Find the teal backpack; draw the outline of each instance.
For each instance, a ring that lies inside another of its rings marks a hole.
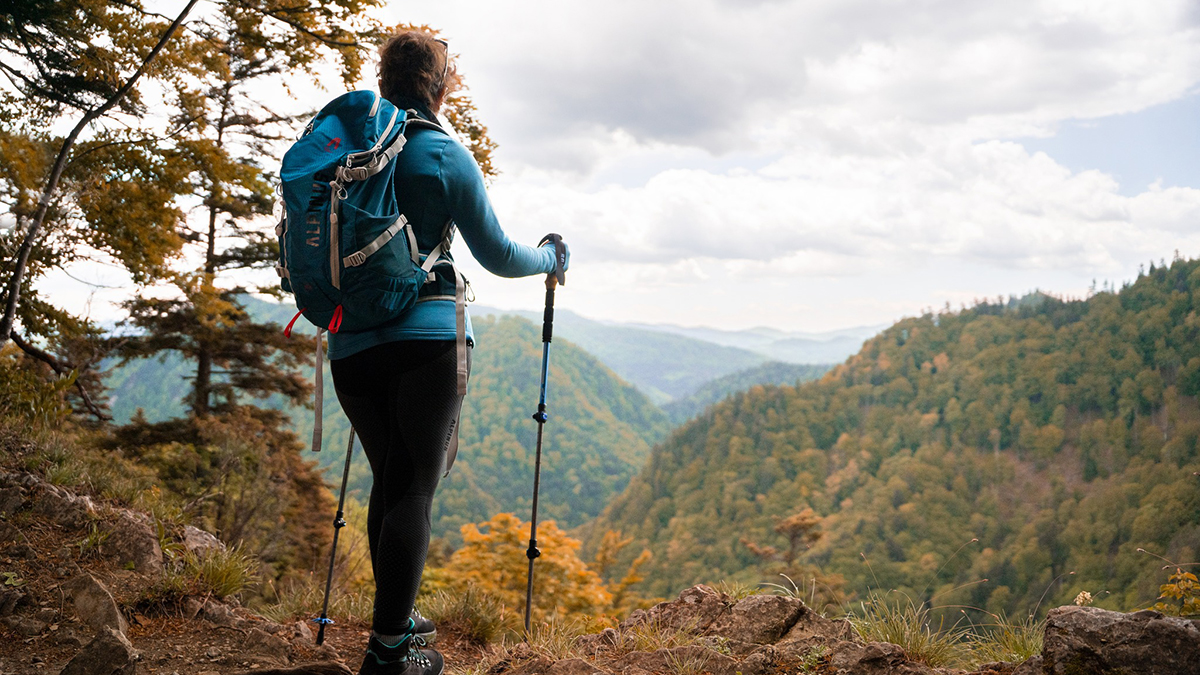
[[[279,259],[276,266],[283,290],[293,293],[299,311],[284,331],[288,336],[300,315],[317,327],[317,362],[313,451],[321,448],[323,332],[362,331],[393,321],[416,304],[421,287],[430,279],[434,265],[451,261],[447,256],[454,230],[453,220],[446,223],[440,243],[425,257],[420,254],[413,229],[398,209],[393,182],[396,156],[403,150],[408,132],[422,127],[448,133],[440,126],[418,116],[414,111],[401,110],[372,91],[354,91],[335,98],[314,117],[284,156],[279,180],[284,213],[275,230],[279,240]],[[458,393],[466,394],[467,380],[465,330],[465,280],[455,268],[458,377]]]
[[[276,229],[281,249],[277,269],[283,290],[293,293],[300,314],[319,329],[359,331],[376,327],[398,317],[416,303],[418,292],[449,245],[453,223],[448,223],[442,242],[422,261],[412,228],[398,209],[393,186],[394,158],[403,148],[409,130],[426,127],[445,133],[440,126],[398,108],[372,91],[353,91],[336,98],[318,113],[284,156],[280,176],[284,214]]]

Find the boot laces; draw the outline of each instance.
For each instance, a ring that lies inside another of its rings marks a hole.
[[[426,669],[432,665],[430,661],[420,649],[427,645],[424,639],[416,635],[412,635],[409,641],[409,650],[404,660],[416,663]]]

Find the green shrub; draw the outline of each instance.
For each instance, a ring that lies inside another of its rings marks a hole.
[[[65,391],[73,386],[76,378],[75,372],[59,378],[41,364],[31,363],[14,345],[6,344],[0,351],[0,417],[16,418],[33,431],[56,428],[70,413],[71,409],[65,399]]]

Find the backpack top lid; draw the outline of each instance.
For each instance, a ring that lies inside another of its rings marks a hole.
[[[300,138],[285,153],[282,164],[280,178],[285,183],[295,180],[309,180],[315,175],[332,174],[334,167],[341,165],[351,166],[357,159],[366,157],[391,144],[402,131],[408,115],[372,90],[360,90],[346,93],[329,102],[306,126]]]

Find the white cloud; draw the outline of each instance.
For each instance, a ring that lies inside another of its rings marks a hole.
[[[444,30],[495,140],[502,174],[492,195],[509,235],[531,244],[548,231],[562,232],[573,249],[573,266],[564,299],[582,313],[616,319],[821,330],[854,323],[875,324],[950,300],[1046,289],[1080,294],[1094,277],[1120,280],[1149,258],[1200,254],[1200,189],[1155,187],[1135,197],[1121,196],[1113,177],[1096,171],[1073,172],[1009,139],[1051,133],[1063,121],[1135,112],[1194,92],[1200,80],[1200,6],[1193,0],[1017,0],[1006,2],[831,0],[605,2],[443,0],[437,3],[394,3],[389,20],[428,23]],[[542,302],[537,283],[495,279],[466,263],[483,304],[533,308]]]

